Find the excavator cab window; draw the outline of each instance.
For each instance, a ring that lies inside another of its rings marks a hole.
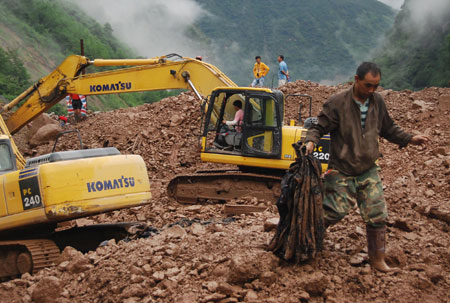
[[[226,90],[224,91],[216,91],[211,97],[206,120],[207,126],[204,133],[206,137],[206,151],[228,153],[242,155],[268,157],[278,157],[281,152],[281,133],[282,115],[278,99],[273,94],[238,90]],[[236,108],[232,105],[237,100],[241,101],[244,114],[244,120],[237,126],[232,126],[228,127],[222,123],[223,120],[228,121],[232,121],[236,113]]]
[[[15,158],[10,146],[9,141],[0,141],[0,174],[1,174],[15,170],[16,170],[15,162]]]
[[[279,157],[281,150],[281,122],[282,120],[277,100],[269,94],[265,95],[249,95],[246,99],[246,109],[244,112],[243,141],[243,155],[269,157]]]
[[[228,153],[228,152],[239,153],[242,137],[242,133],[241,128],[243,121],[240,122],[239,125],[227,125],[222,123],[223,120],[229,121],[233,121],[236,113],[236,108],[232,105],[236,101],[240,101],[244,111],[245,103],[245,96],[243,95],[241,90],[236,91],[232,90],[220,90],[213,92],[208,106],[208,110],[205,122],[207,126],[204,133],[207,142],[206,149]]]

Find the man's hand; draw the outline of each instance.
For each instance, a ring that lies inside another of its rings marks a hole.
[[[226,124],[226,120],[224,120],[223,119],[222,124]]]
[[[312,154],[314,150],[315,145],[312,141],[308,141],[306,144],[306,155]]]
[[[430,141],[429,137],[422,135],[416,135],[411,138],[409,143],[415,145],[421,145],[426,143]]]

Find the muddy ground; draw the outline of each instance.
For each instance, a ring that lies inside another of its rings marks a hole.
[[[223,205],[183,206],[168,200],[165,190],[168,180],[179,173],[192,173],[199,169],[216,168],[221,166],[201,162],[198,153],[198,134],[200,122],[199,105],[190,92],[165,99],[158,103],[93,115],[81,123],[73,126],[81,131],[84,142],[90,147],[116,146],[123,153],[141,154],[146,163],[153,194],[150,204],[139,208],[117,211],[74,222],[80,224],[101,222],[136,221],[145,222],[155,228],[156,233],[147,238],[117,243],[109,241],[107,245],[85,255],[67,247],[58,266],[44,270],[33,276],[26,274],[20,278],[0,284],[0,302],[257,302],[450,302],[450,142],[450,88],[428,88],[420,92],[380,90],[394,119],[409,132],[427,134],[433,141],[425,147],[409,146],[403,149],[385,141],[381,144],[382,156],[380,163],[389,213],[387,243],[390,262],[402,268],[400,273],[383,274],[372,270],[368,264],[364,226],[357,209],[341,222],[330,228],[325,240],[325,249],[316,260],[300,265],[287,264],[263,249],[273,235],[266,221],[277,216],[276,207],[272,206],[262,213],[227,217],[223,214]],[[328,86],[302,81],[297,81],[282,88],[284,93],[307,93],[314,97],[313,114],[317,114],[323,102],[332,94],[349,87],[349,85]],[[26,145],[26,129],[15,136],[22,151],[28,157],[50,152],[51,143],[32,148]],[[286,120],[298,118],[299,99],[287,99]],[[65,149],[76,147],[75,140],[68,139],[58,147]],[[307,116],[307,106],[304,102],[303,117]]]

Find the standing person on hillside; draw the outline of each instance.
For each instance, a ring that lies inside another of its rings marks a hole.
[[[77,121],[81,120],[81,114],[82,104],[81,97],[77,94],[70,93],[71,103],[72,101],[72,106],[74,113],[75,120]]]
[[[284,56],[283,55],[279,55],[278,58],[279,65],[278,78],[278,86],[280,87],[284,85],[288,82],[289,78],[289,74],[288,70],[287,65],[284,60]]]
[[[355,82],[351,89],[332,96],[324,104],[322,110],[318,116],[318,123],[314,125],[308,130],[306,138],[306,154],[311,154],[322,136],[327,133],[331,134],[329,169],[325,174],[323,207],[324,211],[324,220],[327,227],[340,221],[357,204],[366,226],[369,260],[372,267],[383,272],[396,271],[385,263],[385,241],[387,210],[383,192],[383,188],[376,161],[380,156],[378,143],[380,136],[404,148],[408,143],[415,145],[425,144],[430,139],[421,135],[411,135],[400,128],[390,117],[383,99],[381,95],[375,92],[380,82],[382,72],[376,64],[364,61],[357,69],[355,77]]]
[[[261,57],[256,55],[255,59],[256,61],[253,69],[254,79],[251,85],[253,87],[263,87],[264,85],[265,77],[269,71],[270,70],[268,66],[262,62],[261,61]]]

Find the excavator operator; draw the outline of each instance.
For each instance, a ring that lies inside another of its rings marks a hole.
[[[236,111],[234,118],[232,121],[228,121],[224,120],[223,121],[222,123],[227,125],[230,126],[234,126],[237,132],[241,133],[242,132],[242,128],[241,125],[243,121],[244,115],[244,113],[242,109],[242,102],[239,100],[237,100],[233,102],[233,105]]]
[[[234,109],[236,110],[235,114],[234,119],[230,121],[224,120],[222,121],[222,125],[216,138],[214,144],[217,148],[229,151],[233,150],[235,148],[239,148],[241,144],[242,134],[242,125],[244,117],[244,113],[242,109],[242,102],[239,100],[235,100],[233,103]],[[234,130],[230,130],[229,126],[234,126]]]

